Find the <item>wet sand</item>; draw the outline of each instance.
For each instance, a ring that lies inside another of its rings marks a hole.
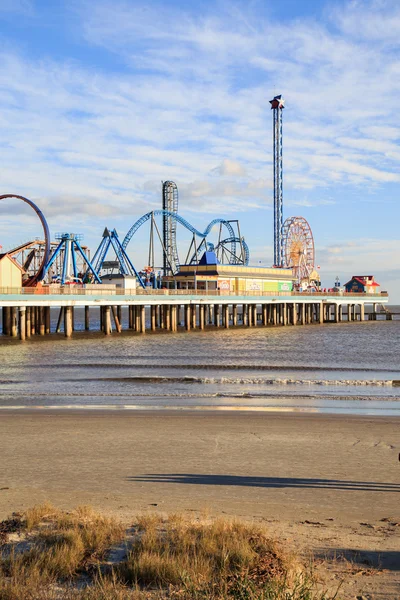
[[[86,503],[129,520],[136,511],[151,510],[165,512],[186,511],[190,514],[205,511],[213,515],[223,514],[268,521],[272,532],[298,546],[311,548],[321,554],[334,550],[370,552],[371,566],[382,565],[383,556],[391,585],[400,584],[397,577],[400,561],[400,418],[325,416],[313,414],[150,412],[114,411],[1,411],[0,416],[0,519],[45,500],[67,509]],[[392,597],[388,587],[383,597]]]

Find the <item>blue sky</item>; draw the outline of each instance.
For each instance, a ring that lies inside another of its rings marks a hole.
[[[400,181],[400,6],[399,0],[320,1],[270,0],[224,2],[84,0],[0,0],[0,79],[1,193],[20,193],[39,203],[54,233],[65,229],[84,234],[85,241],[94,251],[105,226],[116,227],[122,237],[139,216],[160,206],[160,181],[172,178],[180,192],[180,213],[201,231],[214,217],[239,218],[243,235],[250,247],[252,263],[272,264],[273,257],[272,186],[272,118],[268,100],[280,92],[285,97],[284,124],[284,217],[303,215],[312,227],[323,284],[329,287],[338,274],[342,282],[354,274],[374,274],[395,301],[400,302],[400,210],[398,205]],[[4,249],[41,233],[25,208],[6,201],[0,208],[0,242]],[[146,231],[128,248],[138,269],[146,264]],[[182,248],[189,237],[185,231],[177,232]]]

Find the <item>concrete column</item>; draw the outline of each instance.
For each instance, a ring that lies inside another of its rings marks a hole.
[[[45,322],[44,307],[40,307],[39,310],[39,332],[40,336],[44,336],[45,334]]]
[[[343,318],[343,307],[341,303],[338,308],[338,321],[341,322],[342,322]]]
[[[272,324],[275,325],[277,324],[277,306],[275,303],[272,307]]]
[[[268,321],[267,309],[267,305],[265,304],[263,304],[262,307],[262,325],[265,326],[267,325]]]
[[[204,330],[205,324],[205,307],[203,304],[199,306],[199,326],[201,330]]]
[[[195,329],[197,325],[197,305],[192,305],[191,308],[191,324],[193,329]]]
[[[336,302],[334,305],[334,322],[337,323],[339,322],[339,306]]]
[[[319,305],[319,310],[318,308],[319,316],[319,323],[322,324],[324,323],[324,306],[323,302],[320,302]]]
[[[164,306],[164,327],[168,332],[171,328],[171,318],[170,305],[166,305],[168,306]]]
[[[211,325],[214,323],[214,305],[210,304],[212,305],[209,305],[209,319],[208,324]]]
[[[51,311],[50,307],[45,307],[44,311],[45,313],[45,334],[47,335],[51,333]]]
[[[112,331],[111,318],[111,307],[109,306],[105,306],[104,309],[103,317],[104,323],[104,331],[105,335],[110,335]]]
[[[141,307],[139,306],[135,306],[135,330],[138,332],[142,331],[141,330],[141,313],[140,315]]]
[[[35,307],[35,324],[36,334],[39,335],[40,335],[40,307],[36,306],[38,307]]]
[[[361,305],[360,303],[360,320],[363,321],[365,320],[365,306],[363,302]]]
[[[85,331],[89,331],[90,329],[90,308],[89,306],[85,306]]]
[[[191,321],[190,317],[191,317],[190,305],[186,303],[185,308],[185,327],[187,331],[190,331],[191,327]]]
[[[158,305],[156,307],[156,326],[157,328],[161,328],[161,307],[162,306]]]
[[[128,307],[128,327],[129,329],[133,329],[133,308],[130,304]]]
[[[64,331],[65,337],[69,337],[68,338],[72,336],[72,307],[68,306],[67,306],[65,307],[64,308]]]
[[[17,324],[18,326],[17,317],[17,308],[15,307],[11,307],[11,337],[17,337],[17,333],[18,329]]]
[[[179,305],[176,306],[177,310],[177,327],[180,326],[181,322],[181,306]]]
[[[116,330],[119,333],[121,333],[121,329],[122,330],[118,315],[118,311],[117,311],[115,306],[112,306],[111,308]]]
[[[247,304],[243,304],[242,307],[242,322],[243,326],[247,326],[248,324],[248,306]]]
[[[155,331],[156,329],[156,306],[154,305],[152,305],[150,310],[151,312],[151,331]]]
[[[247,323],[248,327],[252,327],[253,323],[253,316],[252,305],[250,304],[251,305],[246,305],[246,313]]]
[[[179,307],[175,305],[173,305],[172,308],[172,312],[171,316],[172,320],[172,328],[173,332],[177,332],[178,328],[178,317]]]
[[[100,306],[100,314],[99,318],[100,326],[100,331],[104,331],[104,307],[102,306]],[[64,321],[65,319],[65,314],[64,316]]]
[[[233,326],[237,326],[237,319],[238,315],[237,306],[235,303],[232,308],[233,314]]]
[[[224,306],[224,326],[227,330],[229,327],[229,305],[227,304],[225,305]]]
[[[220,327],[220,305],[218,304],[217,303],[214,307],[215,325],[216,327]]]
[[[31,335],[35,335],[36,331],[36,307],[31,307]]]
[[[61,307],[60,309],[56,327],[56,333],[60,333],[61,329],[61,326],[64,318],[64,314],[65,310],[64,307]],[[28,327],[28,315],[27,317],[27,329]],[[30,312],[30,319],[32,315],[32,312]],[[100,308],[100,315],[101,313],[101,306]],[[28,332],[27,335],[28,337]]]
[[[304,325],[305,325],[305,318],[306,320],[305,311],[305,304],[303,301],[301,304],[301,324]]]
[[[71,307],[72,323],[72,330],[75,331],[75,310],[74,306]]]
[[[297,325],[297,307],[296,303],[293,303],[292,306],[292,325]]]
[[[31,337],[31,307],[27,307],[26,310],[26,337],[29,338]]]
[[[145,333],[146,327],[146,321],[145,316],[146,318],[145,311],[145,306],[143,305],[141,306],[140,307],[140,331],[141,333]]]
[[[348,321],[350,322],[352,319],[352,305],[350,304],[348,304],[347,307]]]
[[[10,335],[11,331],[11,311],[10,307],[3,307],[2,312],[2,331],[4,335]]]
[[[257,326],[257,306],[255,303],[253,306],[253,325],[256,326]]]
[[[24,341],[26,337],[26,308],[24,307],[20,307],[19,310],[19,334],[20,340]]]
[[[282,325],[285,326],[287,325],[287,303],[282,303]]]
[[[117,317],[120,324],[122,330],[122,306],[118,305],[120,306],[117,306]]]

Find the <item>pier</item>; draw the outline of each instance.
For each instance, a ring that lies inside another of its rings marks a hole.
[[[62,333],[69,339],[74,333],[74,313],[76,308],[84,308],[84,329],[90,332],[91,315],[96,311],[100,330],[106,335],[122,332],[124,320],[128,325],[128,330],[142,334],[151,331],[161,330],[173,332],[183,329],[187,331],[210,328],[294,326],[361,321],[377,318],[377,306],[389,303],[387,294],[302,293],[286,292],[267,295],[231,295],[222,292],[211,294],[193,290],[189,294],[176,290],[152,290],[141,293],[130,293],[124,290],[89,290],[72,287],[58,290],[58,293],[40,293],[35,287],[32,292],[22,289],[15,293],[0,293],[0,306],[2,310],[2,335],[25,340],[33,336],[43,336]],[[58,309],[57,327],[51,327],[51,309]],[[387,320],[392,318],[391,313],[385,307],[382,314]],[[370,307],[369,313],[364,309]]]

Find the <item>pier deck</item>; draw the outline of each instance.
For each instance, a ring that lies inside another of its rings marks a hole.
[[[100,328],[107,336],[114,331],[120,333],[122,329],[122,309],[128,310],[129,329],[144,334],[146,329],[176,331],[182,324],[187,330],[211,326],[228,328],[232,326],[277,326],[334,323],[345,321],[365,321],[365,306],[370,305],[372,310],[369,316],[376,318],[376,306],[388,303],[389,299],[386,293],[376,294],[320,293],[298,293],[286,292],[262,294],[250,293],[238,296],[219,292],[211,294],[193,290],[185,293],[179,293],[173,290],[151,290],[146,293],[130,293],[123,290],[91,290],[67,288],[60,293],[50,293],[46,290],[11,290],[7,293],[0,293],[0,306],[2,310],[2,334],[24,340],[32,335],[47,335],[51,333],[50,308],[60,308],[55,334],[63,331],[66,337],[70,337],[74,329],[74,308],[85,307],[85,329],[90,330],[90,311],[98,306],[100,313]],[[391,314],[387,311],[386,318],[391,318]]]

